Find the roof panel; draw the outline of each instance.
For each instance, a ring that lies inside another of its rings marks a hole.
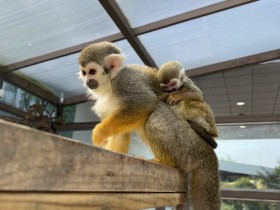
[[[35,65],[24,68],[17,71],[21,74],[28,76],[46,85],[53,90],[58,97],[62,92],[65,98],[74,96],[82,94],[86,91],[82,84],[82,81],[78,79],[78,75],[77,74],[79,70],[77,59],[78,59],[78,53],[71,55],[52,60]],[[118,47],[120,47],[126,56],[125,63],[142,63],[141,59],[138,56],[126,40],[115,42]]]
[[[118,33],[118,29],[98,1],[84,0],[60,0],[38,1],[32,0],[28,1],[22,0],[15,1],[1,1],[0,26],[0,64],[6,65],[55,51],[97,39],[106,36]]]
[[[135,1],[127,0],[116,0],[117,2],[129,21],[132,27],[137,27],[166,18],[170,17],[187,12],[203,7],[211,5],[222,1],[224,0],[203,0],[197,1],[175,0],[152,0],[154,1],[148,0]]]
[[[280,48],[280,18],[278,8],[280,8],[280,1],[276,0],[268,0],[264,1],[259,1],[200,18],[189,21],[143,35],[138,36],[151,55],[159,67],[168,60],[178,60],[184,65],[186,69],[190,69],[242,57]]]

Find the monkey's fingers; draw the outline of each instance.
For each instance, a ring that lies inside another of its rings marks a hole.
[[[175,99],[177,98],[172,97],[168,97],[167,102],[167,103],[171,105],[175,105],[179,102]]]

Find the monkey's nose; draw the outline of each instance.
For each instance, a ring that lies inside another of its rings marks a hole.
[[[93,79],[91,79],[87,81],[86,84],[88,87],[88,88],[92,89],[96,89],[98,86],[98,81]]]

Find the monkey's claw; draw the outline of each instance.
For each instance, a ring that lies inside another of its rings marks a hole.
[[[167,103],[171,105],[176,105],[177,104],[179,100],[177,100],[177,98],[175,96],[171,95],[170,94],[167,98]]]

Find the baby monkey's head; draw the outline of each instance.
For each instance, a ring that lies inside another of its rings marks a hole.
[[[175,61],[170,61],[165,63],[160,67],[160,68],[158,72],[158,76],[160,83],[160,87],[166,92],[171,92],[177,90],[181,87],[183,83],[186,79],[185,71],[181,64],[179,62]]]

